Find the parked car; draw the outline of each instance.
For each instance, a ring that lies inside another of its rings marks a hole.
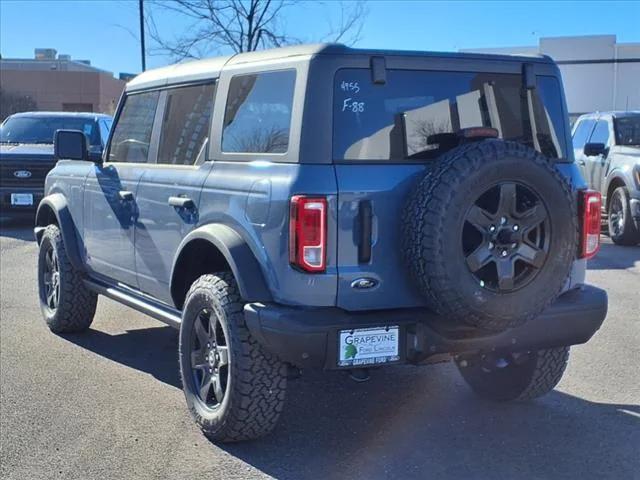
[[[496,400],[528,400],[552,391],[564,372],[571,345],[587,342],[605,320],[607,293],[585,283],[586,260],[599,250],[600,194],[588,190],[574,162],[567,112],[558,68],[549,58],[359,50],[335,44],[291,47],[192,62],[143,73],[127,84],[103,160],[89,161],[81,132],[58,131],[56,141],[57,164],[46,179],[46,196],[38,207],[35,235],[39,245],[38,288],[44,318],[53,333],[80,332],[90,327],[101,294],[179,328],[179,362],[186,402],[195,421],[208,437],[217,441],[238,441],[260,437],[273,429],[283,409],[287,382],[302,369],[342,369],[363,380],[369,366],[454,360],[463,377],[478,394]]]
[[[603,199],[603,218],[607,221],[609,235],[616,244],[625,245],[637,245],[640,241],[640,112],[602,112],[583,115],[577,120],[573,130],[573,145],[575,158],[590,188],[601,192]]]
[[[55,132],[60,129],[72,129],[82,131],[88,138],[90,158],[100,159],[112,121],[111,116],[92,113],[42,112],[25,112],[8,116],[0,126],[0,215],[3,219],[21,217],[32,217],[43,195],[46,174],[54,167],[53,142]]]

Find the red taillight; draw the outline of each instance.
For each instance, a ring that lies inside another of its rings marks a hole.
[[[326,198],[319,197],[293,196],[291,200],[290,219],[290,263],[308,272],[323,272],[326,267],[326,234],[327,202]]]
[[[599,249],[600,245],[601,215],[601,195],[598,191],[586,190],[581,192],[582,222],[582,231],[581,240],[580,257],[588,259],[596,255]]]

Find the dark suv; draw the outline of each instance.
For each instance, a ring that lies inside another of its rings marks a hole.
[[[54,133],[60,129],[70,129],[79,130],[87,135],[90,147],[89,152],[92,158],[100,159],[112,121],[111,116],[91,113],[41,112],[25,112],[8,116],[0,126],[0,216],[4,219],[20,217],[33,217],[37,206],[43,197],[45,177],[55,164],[53,149]]]
[[[56,333],[83,331],[91,325],[99,293],[179,328],[179,363],[187,405],[200,428],[215,441],[236,441],[258,437],[273,429],[283,408],[287,382],[304,368],[347,369],[355,378],[364,378],[368,367],[404,363],[418,364],[452,359],[476,393],[497,400],[531,399],[552,390],[563,374],[571,345],[587,342],[604,321],[607,308],[606,292],[584,284],[586,261],[599,247],[600,195],[588,190],[573,160],[569,127],[559,70],[549,58],[354,50],[336,44],[293,47],[194,62],[143,73],[127,85],[103,159],[88,162],[84,134],[59,130],[56,142],[57,167],[47,177],[46,193],[37,213],[35,234],[40,246],[38,269],[40,303],[48,326]]]

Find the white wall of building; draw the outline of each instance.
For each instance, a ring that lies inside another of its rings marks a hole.
[[[520,55],[542,54],[549,55],[557,62],[561,71],[570,115],[575,118],[579,114],[597,111],[622,110],[640,110],[640,43],[617,44],[616,35],[597,35],[595,36],[541,38],[538,46],[511,47],[463,50],[473,52],[521,54]]]

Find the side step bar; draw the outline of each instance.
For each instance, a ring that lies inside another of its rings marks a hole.
[[[122,288],[107,285],[93,279],[85,279],[84,282],[88,288],[98,294],[105,296],[158,320],[174,328],[179,328],[181,321],[181,315],[179,311],[170,307],[151,301],[126,290]]]

